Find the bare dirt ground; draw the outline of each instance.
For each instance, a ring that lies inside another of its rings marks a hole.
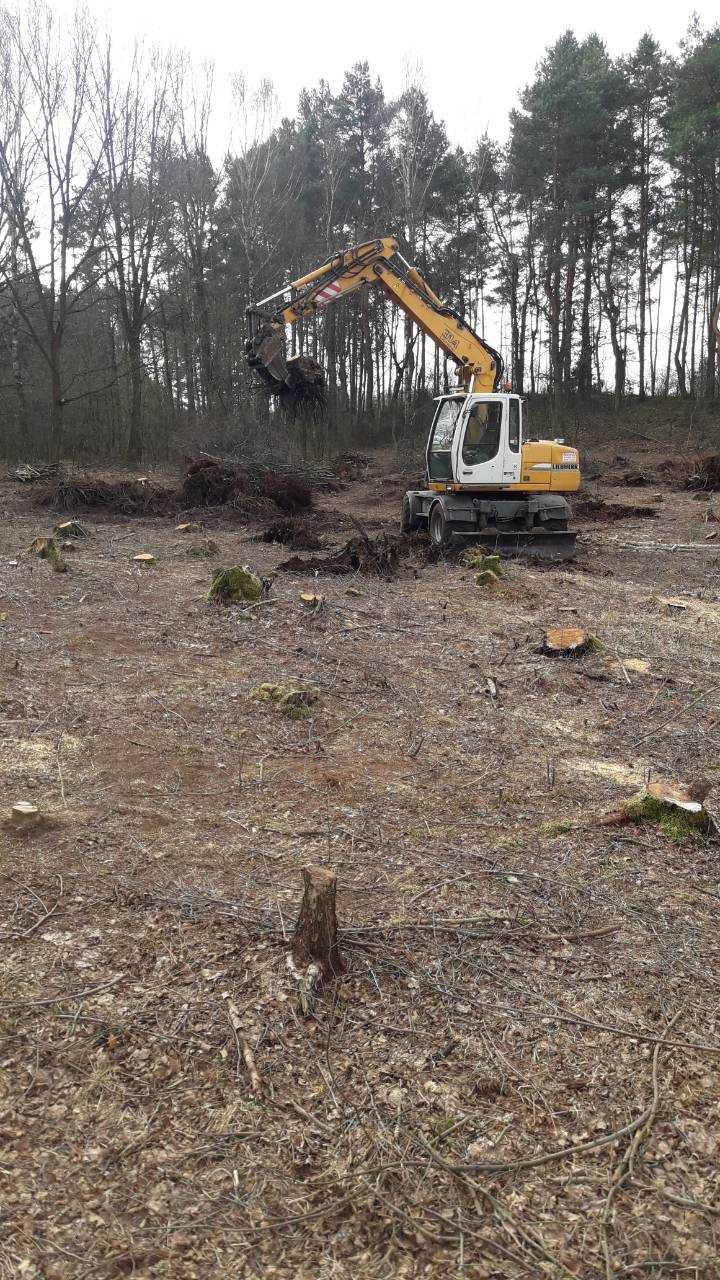
[[[421,563],[397,579],[276,577],[267,603],[219,610],[206,601],[212,566],[249,562],[268,575],[288,551],[247,541],[253,530],[212,524],[218,557],[192,561],[173,520],[102,521],[92,516],[63,576],[22,550],[54,520],[8,481],[0,485],[0,818],[21,798],[39,805],[45,824],[22,836],[0,828],[2,892],[0,1277],[286,1277],[359,1280],[426,1277],[716,1277],[719,1247],[720,845],[713,838],[674,844],[652,826],[602,828],[593,821],[651,778],[720,777],[720,540],[707,539],[706,502],[663,490],[656,518],[583,525],[578,561],[558,567],[512,563],[501,586],[483,590],[460,562]],[[345,976],[322,993],[313,1018],[301,1018],[285,962],[306,864],[335,868]],[[381,458],[368,478],[321,499],[322,507],[393,525],[402,489]],[[534,652],[546,625],[587,626],[604,648],[570,664]],[[292,721],[251,695],[262,681],[295,683],[319,691],[309,720]],[[236,1004],[263,1083],[255,1096],[227,1012]],[[652,503],[655,493],[592,480],[588,488],[613,502]],[[298,598],[308,588],[326,596],[324,609],[309,615]],[[149,570],[131,563],[144,550],[157,558]]]

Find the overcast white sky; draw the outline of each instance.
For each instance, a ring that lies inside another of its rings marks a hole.
[[[524,3],[510,0],[495,4],[432,2],[428,0],[371,0],[346,4],[340,0],[165,0],[85,0],[102,25],[109,26],[121,45],[138,37],[187,49],[199,62],[210,60],[215,64],[218,106],[230,109],[226,85],[229,74],[242,71],[252,86],[265,76],[273,80],[284,114],[294,114],[299,90],[325,78],[337,90],[347,67],[365,58],[391,97],[402,88],[406,65],[419,63],[435,114],[446,121],[451,141],[471,145],[486,128],[499,139],[506,135],[507,115],[546,47],[570,26],[580,37],[597,30],[613,55],[630,51],[647,29],[667,48],[674,50],[685,32],[693,9],[706,27],[720,19],[720,6],[701,0],[685,8],[650,0],[609,0],[593,5],[571,0]],[[73,10],[75,0],[56,0],[55,8],[61,12]]]

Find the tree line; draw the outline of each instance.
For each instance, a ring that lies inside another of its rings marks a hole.
[[[720,388],[713,318],[720,288],[720,27],[706,31],[694,20],[675,58],[646,34],[633,52],[614,60],[596,34],[580,41],[570,30],[546,50],[510,119],[506,143],[481,135],[472,150],[453,145],[422,83],[411,80],[391,99],[365,62],[351,67],[337,93],[326,81],[302,91],[294,118],[280,118],[270,82],[251,88],[240,74],[232,81],[231,136],[219,161],[212,71],[168,50],[137,47],[131,59],[119,57],[82,8],[62,31],[51,8],[36,0],[17,8],[0,7],[0,433],[4,454],[114,456],[138,466],[143,456],[168,456],[190,429],[211,434],[228,424],[266,423],[269,410],[253,387],[243,355],[245,308],[350,243],[392,233],[434,288],[503,352],[513,387],[524,394],[561,398],[677,396],[715,400]],[[291,333],[292,348],[317,357],[328,371],[331,418],[367,426],[455,383],[453,366],[383,295],[364,290]]]

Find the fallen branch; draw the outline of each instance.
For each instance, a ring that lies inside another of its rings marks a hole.
[[[438,1155],[419,1133],[415,1137],[428,1154],[433,1163],[453,1174],[472,1188],[491,1206],[499,1222],[509,1234],[517,1233],[523,1240],[557,1268],[557,1272],[575,1278],[575,1273],[557,1259],[547,1248],[541,1239],[532,1232],[522,1226],[486,1188],[469,1176],[462,1166],[454,1166]]]
[[[579,1016],[570,1016],[555,1011],[542,1016],[549,1016],[551,1020],[562,1022],[567,1024],[587,1026],[595,1030],[603,1031],[624,1038],[641,1042],[720,1056],[720,1046],[715,1046],[700,1042],[691,1042],[667,1039],[663,1036],[656,1036],[638,1031],[633,1031],[610,1024],[606,1024]]]
[[[714,1217],[720,1217],[720,1207],[713,1206],[702,1202],[686,1198],[675,1196],[667,1192],[659,1191],[662,1198],[678,1206],[686,1208],[699,1213],[707,1214]]]
[[[68,1001],[83,1000],[96,993],[107,990],[115,985],[125,977],[125,973],[120,973],[108,981],[76,993],[69,993],[37,1000],[6,1001],[0,1002],[0,1008],[9,1008],[43,1006]]]
[[[262,1093],[262,1083],[249,1042],[243,1031],[243,1024],[239,1011],[234,1003],[230,1002],[228,1006],[228,1016],[235,1038],[238,1055],[238,1074],[239,1076],[240,1060],[244,1061],[248,1073],[253,1094],[258,1098]]]
[[[521,1158],[511,1161],[461,1162],[454,1164],[447,1163],[447,1167],[455,1173],[472,1172],[491,1173],[495,1174],[513,1172],[523,1169],[538,1168],[553,1162],[611,1145],[624,1137],[630,1136],[643,1127],[650,1115],[650,1108],[646,1108],[636,1119],[619,1129],[586,1142],[563,1148],[534,1157]]]
[[[583,543],[587,545],[638,550],[651,552],[656,551],[684,551],[709,550],[718,553],[719,547],[705,543],[699,544],[692,543],[684,544],[657,542],[632,542],[620,541],[613,538],[593,541],[589,538],[583,538]]]
[[[636,1129],[622,1159],[616,1168],[600,1219],[600,1242],[605,1263],[605,1280],[613,1280],[614,1273],[609,1240],[609,1230],[614,1202],[621,1189],[629,1182],[633,1175],[635,1162],[641,1143],[649,1134],[656,1117],[659,1106],[660,1096],[658,1074],[659,1054],[664,1042],[660,1041],[655,1047],[652,1062],[652,1100],[646,1111],[644,1120]],[[670,1032],[684,1011],[680,1009],[673,1017],[666,1027],[665,1037]]]

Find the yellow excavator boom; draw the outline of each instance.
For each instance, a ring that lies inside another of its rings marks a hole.
[[[500,355],[473,331],[459,314],[442,302],[416,269],[405,261],[394,238],[384,237],[361,244],[334,255],[318,267],[247,310],[249,336],[246,345],[249,361],[273,390],[299,394],[310,385],[319,386],[324,379],[320,367],[303,357],[304,364],[286,359],[284,352],[285,328],[352,293],[365,284],[380,287],[458,366],[461,387],[472,392],[491,392],[497,389],[502,378],[503,364]]]

